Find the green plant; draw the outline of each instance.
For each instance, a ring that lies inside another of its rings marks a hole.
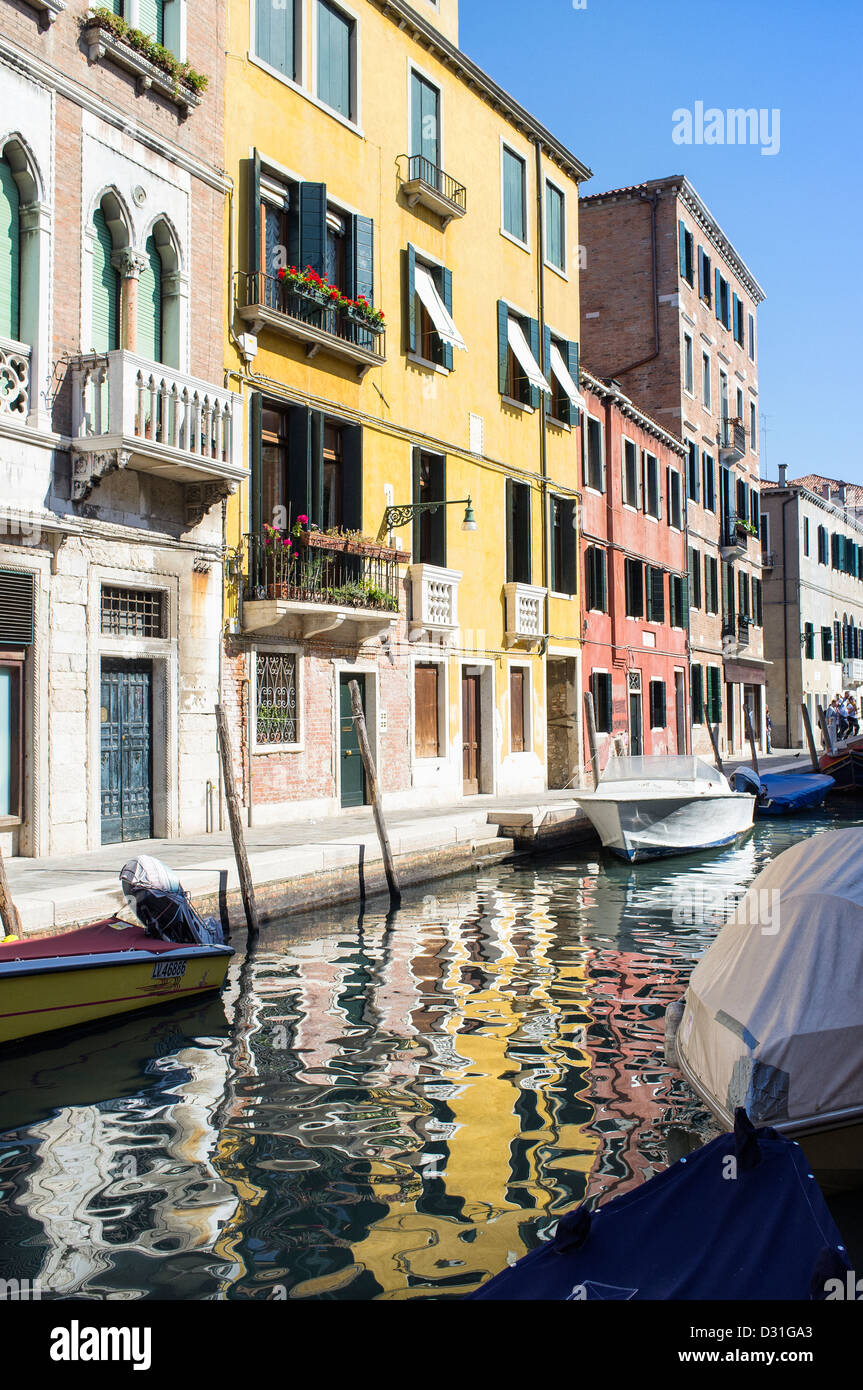
[[[208,85],[210,79],[205,75],[197,72],[186,62],[180,62],[172,52],[143,32],[130,26],[124,19],[103,6],[97,6],[81,20],[81,27],[86,28],[95,23],[108,30],[144,56],[154,65],[174,79],[176,85],[181,83],[198,93],[202,93]]]

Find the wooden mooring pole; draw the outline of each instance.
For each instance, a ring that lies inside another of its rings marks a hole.
[[[720,773],[724,775],[724,768],[718,745],[718,740],[709,719],[706,725],[711,742],[713,750],[716,766]]]
[[[801,710],[804,730],[808,746],[812,767],[812,771],[817,774],[820,773],[820,764],[816,748],[809,710],[805,703],[801,703]]]
[[[747,738],[750,746],[752,765],[756,776],[760,777],[756,748],[755,737],[750,707],[746,704],[745,709],[745,715],[747,730]]]
[[[599,786],[600,774],[598,749],[593,696],[591,692],[585,692],[584,698],[588,743],[594,787],[595,791]]]
[[[2,851],[0,851],[0,913],[7,935],[14,935],[21,939],[23,935],[19,913],[12,897],[7,879]]]
[[[349,686],[353,716],[373,810],[376,828],[382,852],[385,872],[392,906],[399,907],[401,903],[401,893],[383,813],[380,792],[375,765],[368,738],[364,712],[358,682],[351,679]]]
[[[215,711],[225,795],[234,850],[240,882],[241,892],[249,934],[256,937],[259,927],[254,888],[247,856],[233,767],[226,715],[222,705],[216,705]]]

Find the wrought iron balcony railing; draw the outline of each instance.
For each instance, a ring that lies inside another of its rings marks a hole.
[[[720,458],[726,462],[735,462],[744,457],[746,453],[746,428],[741,420],[734,418],[727,418],[720,421]]]
[[[408,156],[408,185],[420,184],[447,200],[454,207],[456,215],[466,213],[466,188],[429,159],[421,155]]]
[[[238,274],[238,312],[257,335],[264,326],[304,342],[310,357],[320,350],[355,362],[362,372],[385,361],[385,333],[357,311],[333,306],[324,293],[309,287],[299,288],[262,272]]]
[[[317,604],[342,609],[373,610],[396,614],[399,610],[399,553],[385,547],[327,537],[284,537],[275,531],[246,535],[244,539],[243,592],[244,601],[280,600],[295,604]]]

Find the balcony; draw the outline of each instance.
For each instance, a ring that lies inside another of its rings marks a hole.
[[[505,643],[507,647],[522,646],[529,648],[539,645],[545,636],[543,616],[547,589],[520,583],[508,583],[503,586],[506,609]]]
[[[733,464],[740,461],[746,454],[746,430],[744,425],[738,418],[722,419],[720,426],[720,440],[719,453],[721,462]]]
[[[0,421],[11,421],[25,426],[28,418],[31,350],[28,345],[0,336]]]
[[[863,659],[845,658],[842,663],[842,681],[844,689],[856,689],[863,685]]]
[[[411,566],[409,572],[412,599],[409,638],[412,642],[422,640],[439,641],[441,645],[447,644],[458,631],[457,601],[459,584],[463,573],[420,562]]]
[[[72,500],[84,501],[107,474],[126,467],[186,485],[187,525],[194,525],[214,503],[227,497],[248,473],[244,457],[241,398],[234,393],[119,349],[108,353],[77,356],[71,363],[73,397]]]
[[[151,90],[175,104],[184,118],[201,103],[202,82],[191,82],[187,67],[177,64],[177,71],[170,70],[170,66],[151,59],[141,46],[141,40],[146,38],[139,33],[138,42],[134,42],[132,36],[136,31],[124,32],[108,16],[90,15],[81,32],[90,63],[107,57],[134,78],[138,95]],[[157,49],[154,44],[148,51],[155,58]]]
[[[382,365],[386,361],[385,334],[351,311],[332,307],[323,295],[287,287],[278,278],[260,273],[238,275],[238,313],[256,337],[264,327],[302,344],[309,360],[321,352],[355,365],[360,381],[371,367]]]
[[[451,220],[463,217],[466,212],[466,188],[448,174],[422,155],[405,156],[399,158],[407,160],[408,175],[402,186],[408,205],[412,207],[420,204],[440,216],[444,231]]]
[[[722,635],[723,655],[727,657],[737,655],[743,652],[749,644],[752,620],[744,615],[739,615],[736,621],[726,615],[723,619],[721,631]]]
[[[312,533],[290,538],[271,529],[244,537],[241,624],[243,631],[306,638],[338,633],[338,639],[359,642],[389,633],[398,622],[400,585],[399,564],[410,559],[407,553],[361,540]]]
[[[732,561],[746,555],[748,546],[748,534],[744,524],[734,514],[724,517],[721,524],[719,545],[721,558],[725,561]]]
[[[771,570],[776,566],[778,556],[776,552],[763,552],[761,558],[761,563],[762,569],[766,571]]]

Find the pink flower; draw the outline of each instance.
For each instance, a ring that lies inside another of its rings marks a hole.
[[[305,514],[301,514],[297,516],[297,522],[301,524],[308,524],[309,517]]]

